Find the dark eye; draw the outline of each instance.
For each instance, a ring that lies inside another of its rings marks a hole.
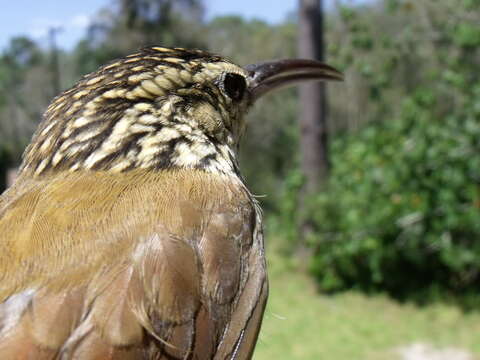
[[[241,100],[244,94],[246,87],[246,83],[244,77],[238,74],[232,73],[227,73],[224,77],[223,82],[223,86],[224,90],[231,99],[237,101]]]

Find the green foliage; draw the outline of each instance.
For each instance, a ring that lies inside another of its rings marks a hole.
[[[28,142],[35,127],[41,117],[41,113],[52,95],[51,88],[49,82],[51,73],[48,64],[47,58],[40,48],[31,40],[25,37],[16,37],[11,39],[9,44],[0,56],[0,148],[8,147],[12,152],[12,158],[17,162],[24,147]]]
[[[345,8],[340,14],[350,30],[350,48],[337,50],[345,66],[368,80],[361,85],[367,95],[366,127],[356,133],[348,133],[332,142],[331,150],[333,167],[327,191],[314,198],[309,207],[315,230],[310,240],[315,253],[312,264],[312,270],[322,290],[329,291],[357,288],[368,291],[384,291],[402,299],[412,299],[423,302],[439,297],[448,298],[454,297],[466,305],[477,307],[480,299],[475,290],[480,284],[480,158],[480,77],[478,73],[480,62],[480,34],[478,28],[480,9],[469,2],[457,4],[455,16],[451,16],[451,3],[447,1],[385,1],[386,11]],[[392,26],[380,35],[380,23],[392,16]],[[371,17],[378,17],[379,22],[372,22]],[[351,51],[357,53],[356,57],[348,56]],[[396,28],[399,20],[404,28]]]
[[[460,118],[451,116],[444,119],[432,119],[430,107],[432,100],[428,91],[420,91],[405,102],[401,118],[394,121],[371,125],[358,134],[335,140],[333,147],[333,167],[328,191],[319,195],[311,205],[315,220],[317,235],[313,240],[316,250],[313,268],[322,288],[328,291],[357,287],[367,290],[384,290],[400,297],[410,296],[417,291],[420,296],[440,289],[463,294],[480,285],[480,270],[478,266],[480,259],[480,193],[480,143],[480,125],[478,114],[467,112]]]
[[[285,255],[290,255],[294,252],[299,243],[299,228],[305,218],[305,214],[301,210],[302,207],[300,203],[302,188],[305,182],[305,176],[298,170],[290,170],[287,174],[277,197],[278,204],[275,210],[275,215],[267,217],[267,225],[269,232],[276,234],[276,248]]]
[[[76,73],[80,75],[96,70],[102,64],[146,46],[158,45],[176,47],[205,47],[205,42],[200,35],[202,10],[201,2],[197,0],[116,0],[116,7],[103,9],[95,21],[90,25],[87,37],[78,43],[74,52],[76,67]]]

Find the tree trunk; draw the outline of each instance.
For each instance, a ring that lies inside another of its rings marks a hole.
[[[300,129],[301,163],[302,170],[306,178],[305,191],[308,194],[322,189],[328,175],[329,167],[327,148],[327,137],[326,114],[325,83],[312,82],[301,85],[299,89],[300,101],[300,115],[299,119]],[[298,51],[299,57],[324,61],[324,52],[323,17],[322,0],[299,0],[299,28]]]
[[[325,83],[311,82],[299,86],[299,118],[300,134],[301,168],[305,178],[305,183],[299,198],[299,237],[297,247],[297,255],[301,260],[301,264],[307,264],[311,252],[306,243],[306,239],[314,231],[312,222],[306,210],[306,201],[313,193],[323,190],[329,170],[327,146],[326,106]],[[322,0],[299,0],[299,26],[298,53],[300,58],[308,58],[323,61],[324,57],[323,11]]]
[[[56,37],[58,33],[62,30],[58,27],[51,27],[49,30],[49,36],[51,51],[51,62],[52,84],[52,88],[53,94],[52,98],[56,96],[60,93],[61,89],[60,78],[59,55],[58,48],[56,42]]]

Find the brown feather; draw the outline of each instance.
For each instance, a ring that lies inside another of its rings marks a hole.
[[[23,359],[34,353],[46,359],[63,355],[73,359],[153,359],[157,358],[182,359],[190,356],[194,359],[225,358],[235,353],[235,359],[249,359],[258,332],[259,314],[264,305],[266,277],[261,235],[251,233],[255,227],[254,206],[248,193],[242,186],[222,177],[195,170],[182,170],[155,173],[137,170],[122,175],[98,172],[65,173],[37,180],[22,180],[2,200],[0,212],[0,273],[3,277],[0,287],[0,354],[17,354]],[[8,333],[2,333],[2,302],[27,291],[34,291],[27,308],[10,327]],[[238,336],[244,328],[248,332],[239,340]],[[247,260],[247,266],[241,266],[242,259]]]
[[[0,343],[0,359],[19,360],[51,360],[56,358],[57,351],[39,346],[29,332],[28,329],[27,321],[24,319],[17,324],[13,329],[2,336]]]

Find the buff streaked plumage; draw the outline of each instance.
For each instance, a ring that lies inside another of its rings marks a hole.
[[[257,98],[275,87],[306,79],[340,79],[340,74],[330,67],[316,62],[301,60],[270,62],[242,68],[219,56],[202,51],[152,47],[104,65],[53,100],[25,153],[19,176],[13,186],[0,196],[0,359],[46,359],[113,360],[137,359],[178,360],[182,359],[245,360],[251,358],[256,344],[268,293],[261,210],[241,177],[237,156],[238,146],[245,128],[244,114]]]
[[[233,131],[243,132],[242,108],[232,107],[231,100],[223,95],[216,82],[222,73],[235,73],[246,78],[247,71],[220,57],[199,50],[171,49],[154,47],[144,49],[123,59],[115,61],[86,76],[73,87],[57,97],[47,109],[43,121],[26,152],[22,170],[37,176],[53,170],[96,170],[125,171],[136,168],[161,170],[176,167],[202,168],[224,173],[235,172],[236,164],[230,164],[233,153],[226,159],[216,159],[217,147],[223,147],[222,152],[226,154],[236,151],[237,139],[224,132],[225,123],[238,128]],[[198,104],[193,107],[188,107],[188,102]]]

